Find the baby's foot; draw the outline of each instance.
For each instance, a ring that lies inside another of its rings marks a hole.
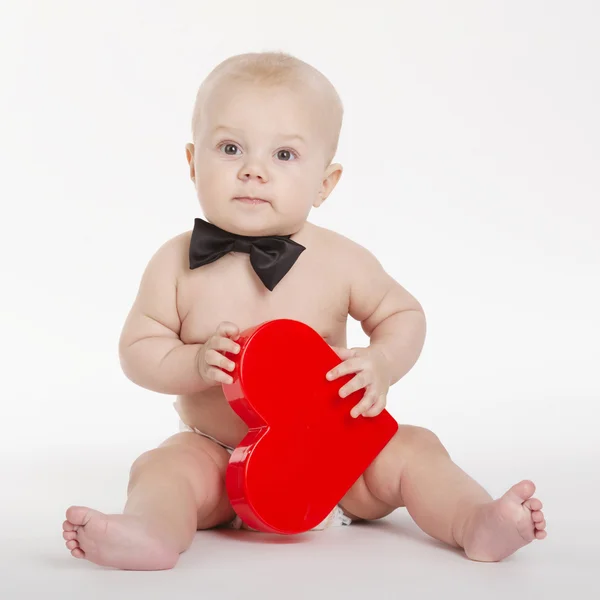
[[[85,507],[71,506],[66,513],[67,520],[63,524],[63,537],[66,541],[66,546],[75,558],[85,558],[96,564],[130,570],[159,570],[172,568],[178,560],[179,552],[169,547],[168,541],[139,516],[115,514],[109,515]]]
[[[465,553],[470,559],[478,561],[499,561],[511,555],[518,549],[536,539],[544,539],[546,535],[546,522],[541,509],[543,504],[537,499],[531,497],[535,491],[535,485],[530,480],[524,480],[510,488],[503,496],[498,499],[476,507],[465,523],[462,543]]]

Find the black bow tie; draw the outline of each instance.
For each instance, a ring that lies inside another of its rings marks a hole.
[[[190,270],[215,261],[232,251],[250,253],[250,262],[254,270],[265,286],[272,291],[279,282],[293,266],[305,247],[290,239],[292,236],[245,236],[228,232],[199,218],[195,218],[194,227],[191,238],[189,252]]]

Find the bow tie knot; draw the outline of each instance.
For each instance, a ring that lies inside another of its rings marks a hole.
[[[232,251],[239,252],[250,253],[253,244],[249,241],[244,239],[236,238],[233,242],[233,246]]]
[[[271,291],[292,267],[305,248],[289,236],[244,236],[226,231],[209,222],[196,217],[190,242],[189,255],[190,270],[213,262],[232,251],[249,253],[251,266],[266,287]]]

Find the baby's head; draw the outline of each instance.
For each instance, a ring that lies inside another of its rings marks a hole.
[[[340,164],[330,164],[337,149],[343,114],[342,103],[333,85],[315,68],[287,54],[266,52],[234,56],[219,64],[202,83],[197,95],[192,122],[193,143],[186,144],[186,154],[199,201],[207,220],[228,231],[244,235],[283,235],[295,233],[302,227],[312,207],[318,207],[333,190],[343,172]],[[259,198],[267,202],[252,203],[236,199],[246,197]]]

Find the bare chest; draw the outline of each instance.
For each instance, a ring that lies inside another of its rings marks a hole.
[[[345,345],[349,295],[347,284],[333,266],[310,255],[300,259],[272,291],[265,288],[252,269],[248,255],[233,253],[212,263],[186,273],[178,285],[177,303],[182,325],[179,338],[185,343],[204,343],[222,320],[235,323],[242,331],[266,321],[282,318],[288,318],[301,321],[312,327],[329,343],[335,345]]]

